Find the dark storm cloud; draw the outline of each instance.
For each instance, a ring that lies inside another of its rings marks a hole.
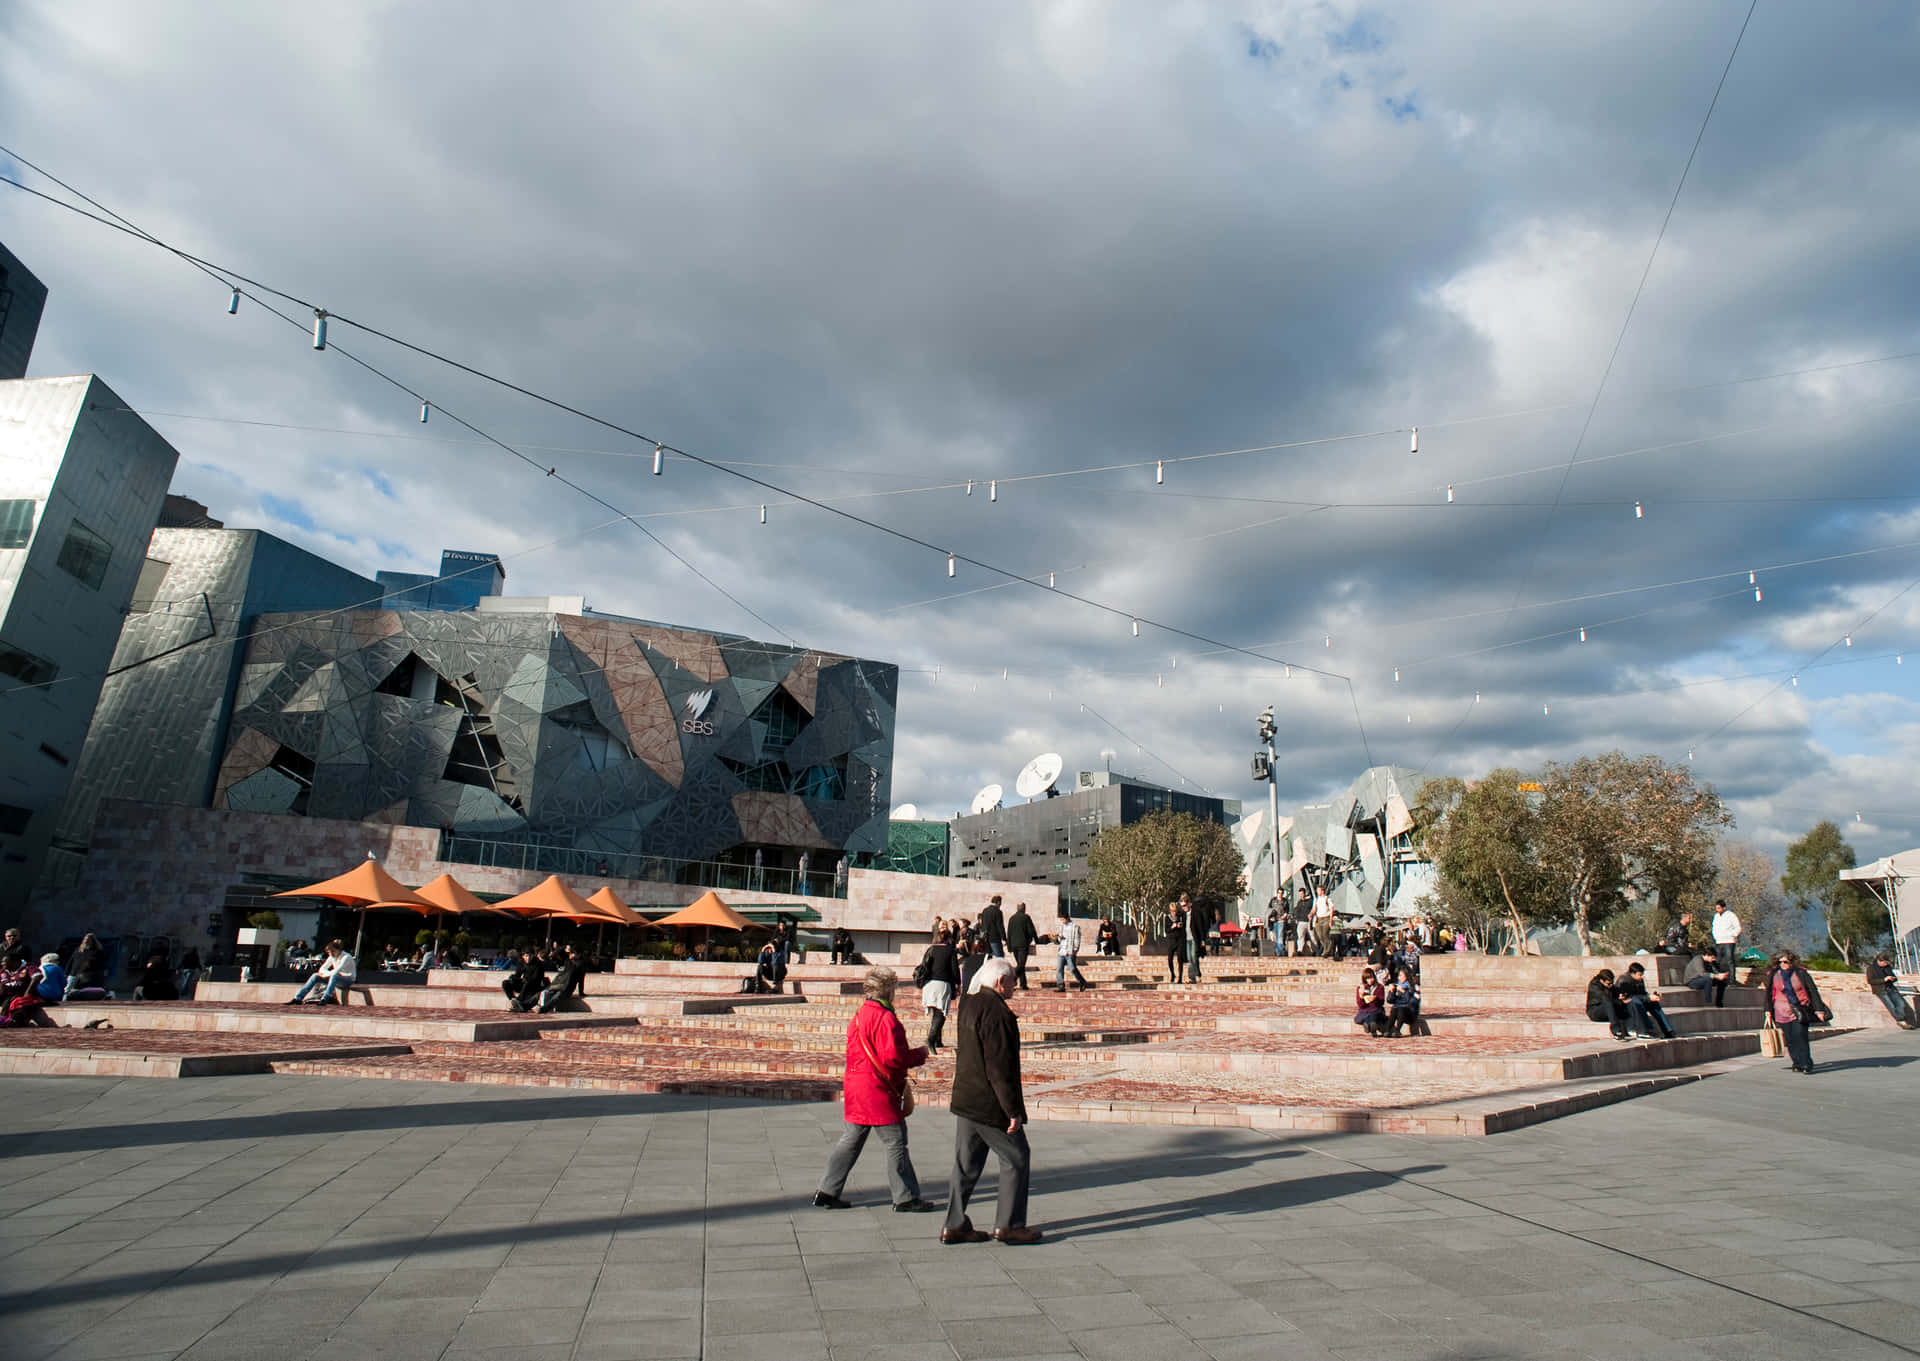
[[[1315,797],[1372,758],[1465,773],[1607,746],[1684,753],[1920,573],[1907,550],[1769,573],[1762,605],[1735,591],[1745,577],[1640,592],[1639,587],[1920,540],[1920,494],[1906,456],[1915,360],[1680,393],[1670,390],[1917,349],[1915,13],[1903,5],[1758,9],[1584,441],[1564,470],[1745,6],[1441,7],[1270,4],[1152,16],[1070,5],[832,11],[474,7],[23,6],[1,19],[0,120],[22,149],[161,233],[295,291],[707,455],[949,548],[1120,607],[1116,616],[1020,587],[918,603],[999,580],[731,479],[678,462],[655,480],[632,440],[531,405],[340,328],[335,336],[449,406],[625,507],[782,631],[904,664],[895,794],[945,812],[1044,747],[1088,768],[1111,746],[1119,768],[1244,796],[1252,713],[1277,701],[1290,742],[1282,793]],[[155,418],[184,454],[180,489],[358,568],[431,566],[443,545],[508,552],[510,590],[581,592],[601,608],[762,635],[768,630],[607,514],[441,420],[422,431],[407,400],[354,372],[167,258],[14,197],[0,200],[0,233],[54,288],[36,370],[97,370],[140,407],[409,435],[380,440]],[[1899,674],[1859,665],[1809,674],[1698,751],[1697,769],[1749,804],[1763,841],[1886,779],[1917,747]],[[1399,434],[1225,458],[1045,480],[985,482],[1418,424],[1421,455]],[[1861,646],[1892,651],[1920,620],[1902,605],[1862,628]],[[1882,811],[1877,850],[1912,844],[1920,825]],[[1276,659],[1257,660],[1128,620],[1134,614]],[[1877,751],[1833,751],[1848,740],[1885,709]],[[1283,677],[1281,660],[1354,677],[1345,682]],[[977,490],[873,496],[974,477]]]

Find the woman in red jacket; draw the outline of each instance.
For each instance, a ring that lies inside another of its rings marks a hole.
[[[902,1102],[909,1069],[927,1063],[927,1049],[908,1046],[904,1030],[892,1006],[898,978],[890,968],[872,968],[863,982],[866,1000],[851,1021],[848,1032],[844,1086],[844,1132],[832,1150],[826,1171],[812,1203],[818,1208],[839,1209],[851,1206],[840,1194],[870,1132],[877,1134],[886,1150],[888,1175],[894,1210],[901,1212],[931,1212],[940,1207],[923,1199],[911,1160]]]

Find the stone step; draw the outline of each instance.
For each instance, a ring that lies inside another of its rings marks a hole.
[[[1499,1013],[1480,1012],[1461,1014],[1426,1012],[1425,1018],[1437,1036],[1531,1036],[1545,1044],[1594,1038],[1601,1027],[1581,1014],[1576,1016],[1515,1017]],[[1329,1010],[1317,1013],[1299,1012],[1277,1015],[1249,1014],[1220,1017],[1217,1024],[1219,1031],[1282,1034],[1348,1035],[1355,1033],[1350,1011]],[[1765,1014],[1760,1007],[1694,1008],[1670,1010],[1669,1019],[1677,1032],[1688,1035],[1759,1030]]]
[[[543,1032],[578,1028],[600,1030],[634,1026],[634,1018],[557,1014],[543,1016],[502,1013],[497,1019],[463,1015],[453,1010],[350,1006],[286,1006],[275,1003],[210,1004],[197,1001],[181,1003],[67,1004],[49,1012],[62,1026],[80,1028],[102,1020],[118,1031],[130,1030],[251,1035],[352,1037],[404,1040],[492,1041],[531,1038]]]
[[[603,996],[572,1000],[563,1015],[591,1014],[605,1016],[680,1015],[726,1013],[738,1007],[804,1005],[807,999],[795,996],[755,996],[750,995],[676,996],[665,995]],[[347,1009],[384,1007],[487,1012],[511,1015],[500,989],[393,985],[356,988]],[[195,988],[195,1000],[212,1002],[283,1003],[293,992],[286,984],[201,982]]]
[[[1671,1041],[1606,1042],[1607,1047],[1580,1045],[1543,1050],[1534,1039],[1510,1040],[1508,1052],[1462,1053],[1462,1047],[1499,1045],[1497,1039],[1445,1041],[1439,1037],[1380,1040],[1367,1037],[1221,1035],[1213,1045],[1183,1040],[1170,1047],[1150,1046],[1100,1052],[1098,1057],[1120,1072],[1191,1075],[1200,1079],[1221,1075],[1270,1079],[1335,1076],[1371,1080],[1481,1081],[1510,1084],[1551,1082],[1691,1066],[1759,1052],[1758,1033],[1682,1037]],[[1053,1057],[1044,1049],[1036,1057]]]

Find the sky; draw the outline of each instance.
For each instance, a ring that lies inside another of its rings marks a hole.
[[[1822,817],[1839,822],[1863,859],[1919,844],[1920,475],[1908,453],[1920,386],[1920,9],[1904,3],[1801,6],[1741,3],[1181,4],[774,5],[26,3],[0,8],[0,142],[163,239],[334,313],[329,351],[173,256],[0,185],[0,236],[52,290],[32,374],[98,373],[181,451],[174,489],[358,570],[434,570],[443,547],[501,553],[511,594],[583,594],[592,608],[879,658],[903,667],[892,797],[944,817],[1039,753],[1263,804],[1248,769],[1258,710],[1277,709],[1283,805],[1319,798],[1375,763],[1467,776],[1616,748],[1686,763],[1730,802],[1738,833],[1775,854]],[[651,445],[494,386],[357,329],[357,321],[693,454],[652,476]],[[527,455],[521,462],[352,364],[346,350]],[[54,188],[4,156],[0,174]]]

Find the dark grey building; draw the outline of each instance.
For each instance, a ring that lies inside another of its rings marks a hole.
[[[1087,855],[1094,838],[1106,827],[1129,825],[1159,811],[1183,812],[1230,828],[1238,813],[1238,802],[1180,791],[1109,771],[1081,771],[1070,792],[955,818],[950,824],[949,871],[956,877],[1026,881],[1057,886],[1064,906],[1079,910],[1088,873]]]
[[[843,856],[886,850],[898,667],[796,647],[557,608],[558,600],[485,598],[472,610],[371,610],[263,616],[249,641],[211,803],[213,807],[441,828],[446,858],[631,878],[680,880],[715,862],[775,873],[805,869],[814,887],[830,882]]]
[[[0,380],[19,379],[26,376],[33,346],[47,296],[47,287],[15,256],[0,244]]]

